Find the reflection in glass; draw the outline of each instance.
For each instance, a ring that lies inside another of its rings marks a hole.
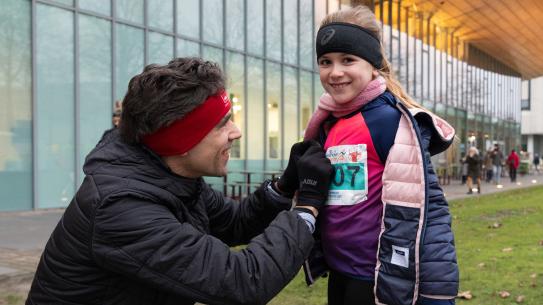
[[[178,39],[177,41],[177,45],[176,56],[179,57],[184,57],[199,56],[199,45],[198,43],[182,39]]]
[[[245,110],[244,81],[244,66],[243,55],[231,52],[227,52],[226,73],[227,80],[226,84],[230,99],[232,103],[232,120],[241,131],[245,130],[245,122],[244,117],[246,109]],[[239,139],[234,141],[231,152],[231,156],[234,158],[244,158],[245,156],[244,147]]]
[[[10,0],[2,2],[2,8],[0,12],[1,27],[0,36],[0,110],[0,173],[0,211],[30,209],[32,208],[32,132],[31,87],[31,72],[30,1]]]
[[[264,115],[265,110],[264,105],[264,84],[263,61],[259,59],[248,57],[247,70],[247,88],[248,92],[247,105],[247,112],[249,113],[246,131],[247,142],[250,143],[247,153],[247,158],[250,165],[258,160],[263,160],[265,156],[264,150],[265,142],[263,135],[265,134]],[[248,166],[251,168],[263,169],[263,164],[261,161],[258,165]]]
[[[203,10],[205,13],[205,17],[203,20],[203,38],[205,41],[217,44],[223,44],[223,13],[222,0],[203,0]]]
[[[177,0],[177,33],[187,37],[196,38],[200,38],[199,15],[199,0]]]
[[[142,72],[144,64],[144,51],[143,53],[144,40],[143,31],[133,27],[121,24],[116,25],[117,34],[116,57],[116,100],[122,100],[127,90],[129,81],[133,76]]]
[[[300,124],[299,129],[301,134],[300,137],[303,137],[303,134],[306,128],[312,113],[312,76],[310,72],[300,71],[300,107],[299,120]]]
[[[289,67],[284,67],[284,100],[283,123],[284,137],[283,156],[288,159],[290,151],[290,147],[301,139],[301,135],[298,130],[299,125],[298,120],[298,97],[297,80],[296,69]],[[284,166],[286,166],[285,162]]]
[[[149,41],[148,52],[149,56],[148,63],[167,64],[173,57],[173,37],[149,31]]]
[[[203,49],[203,55],[202,57],[206,60],[216,62],[222,69],[223,67],[223,53],[222,49],[212,47],[204,46]]]
[[[325,92],[324,88],[323,88],[321,83],[319,74],[315,74],[314,79],[314,91],[315,89],[314,108],[315,110],[319,102],[320,98]]]
[[[115,2],[116,6],[116,10],[117,18],[122,19],[133,22],[139,24],[143,24],[143,20],[144,4],[143,0],[116,0]]]
[[[244,50],[244,34],[245,36],[244,27],[245,20],[244,13],[244,0],[230,0],[226,2],[226,17],[227,15],[226,24],[226,46],[238,50]]]
[[[79,94],[80,106],[79,112],[80,126],[79,135],[80,155],[75,157],[79,158],[79,164],[83,165],[85,157],[95,146],[105,130],[111,128],[112,105],[111,84],[111,25],[109,21],[84,15],[79,15],[79,84],[80,90]],[[78,184],[82,182],[83,177],[81,168],[76,169],[79,174]]]
[[[298,20],[297,1],[285,1],[283,5],[283,9],[284,17],[283,21],[284,23],[284,31],[285,35],[283,35],[284,43],[284,61],[291,64],[297,64],[298,43],[297,38],[298,28],[297,24]]]
[[[103,14],[109,16],[111,15],[111,5],[110,0],[79,0],[78,3],[80,9],[87,10]]]
[[[67,206],[74,193],[74,101],[74,69],[73,12],[45,5],[37,4],[36,19],[37,19],[36,70],[36,113],[40,114],[37,120],[36,136],[37,142],[37,195],[40,208],[46,208]]]
[[[53,0],[51,1],[66,5],[71,6],[73,6],[73,0]]]
[[[147,0],[148,10],[148,22],[150,27],[152,27],[164,30],[164,31],[173,32],[173,0]]]
[[[266,1],[266,51],[267,57],[278,60],[281,60],[281,50],[282,46],[281,35],[281,31],[278,29],[281,29],[281,6],[279,2],[273,1]]]
[[[280,136],[281,132],[280,127],[281,85],[281,68],[279,64],[267,62],[266,72],[267,100],[267,128],[268,146],[267,144],[268,151],[267,155],[269,159],[280,159]]]
[[[314,60],[313,41],[313,21],[312,17],[313,11],[313,0],[300,0],[300,14],[299,18],[300,28],[299,34],[300,32],[300,65],[306,68],[312,69]]]
[[[248,45],[247,43],[248,52],[254,54],[259,55],[263,55],[263,29],[264,27],[263,4],[262,0],[254,0],[250,1],[247,1],[247,11],[250,12],[247,17],[247,35]]]

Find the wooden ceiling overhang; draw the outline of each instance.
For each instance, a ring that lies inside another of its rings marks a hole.
[[[391,23],[393,27],[405,32],[406,19],[411,26],[407,25],[408,32],[418,38],[422,38],[425,43],[436,46],[439,50],[447,50],[449,54],[472,63],[467,52],[467,46],[473,47],[490,56],[508,68],[508,74],[515,74],[520,76],[524,79],[532,79],[543,75],[543,1],[537,0],[392,0],[392,8],[388,7],[390,0],[381,0],[383,4],[376,0],[374,4],[377,17],[381,18],[381,11],[384,24]],[[392,23],[387,19],[392,12]],[[475,65],[484,66],[484,64],[475,63]],[[423,20],[422,24],[418,21]]]

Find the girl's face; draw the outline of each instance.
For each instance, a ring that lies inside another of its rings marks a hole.
[[[325,54],[318,59],[319,70],[321,83],[326,92],[328,92],[338,104],[343,104],[351,101],[363,91],[371,80],[378,75],[378,71],[369,63],[365,60],[357,56],[344,53],[334,52]]]

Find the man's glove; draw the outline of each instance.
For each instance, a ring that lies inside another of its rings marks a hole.
[[[298,172],[296,166],[298,161],[302,156],[308,149],[308,148],[313,146],[320,147],[320,145],[315,141],[311,140],[307,140],[302,142],[296,143],[291,147],[289,161],[286,168],[281,176],[277,182],[277,186],[280,193],[284,194],[285,196],[292,197],[298,188],[299,184]]]
[[[299,185],[297,206],[311,206],[318,210],[322,207],[328,198],[330,182],[333,171],[330,160],[326,156],[320,145],[311,145],[298,161],[297,165],[299,180]]]

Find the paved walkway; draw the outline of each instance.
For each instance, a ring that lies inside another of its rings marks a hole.
[[[15,293],[25,297],[42,251],[50,235],[63,213],[63,209],[30,211],[20,212],[0,212],[0,293]],[[489,183],[482,182],[482,194],[486,194],[523,188],[535,185],[543,185],[543,175],[518,176],[518,183],[511,183],[507,177],[502,180],[502,187]],[[477,194],[467,195],[467,186],[462,184],[457,180],[451,180],[449,185],[442,185],[448,200],[464,198],[470,196],[480,196]],[[0,299],[0,305],[4,302]]]

